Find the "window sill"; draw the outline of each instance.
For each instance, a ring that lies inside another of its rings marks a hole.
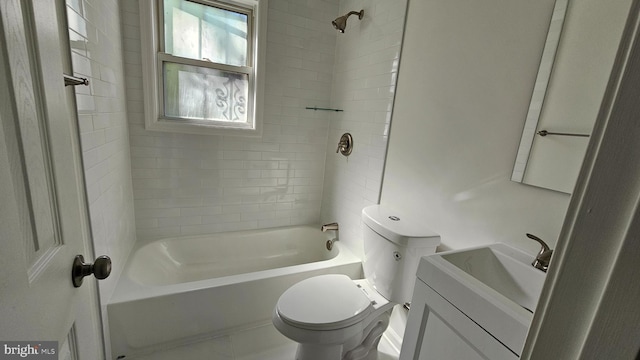
[[[241,127],[236,124],[226,126],[218,123],[209,125],[201,122],[193,121],[178,122],[174,119],[167,119],[161,118],[154,121],[150,121],[145,124],[145,129],[151,131],[169,132],[189,134],[208,135],[242,136],[251,137],[258,137],[262,136],[260,128],[253,128],[247,125],[246,127]]]

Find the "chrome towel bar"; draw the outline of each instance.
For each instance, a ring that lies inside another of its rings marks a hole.
[[[65,74],[63,74],[65,86],[72,86],[83,85],[88,86],[89,84],[89,80],[85,78],[77,77]]]
[[[312,107],[305,107],[305,109],[310,110],[314,110],[329,111],[342,112],[345,110],[339,109],[330,108]]]
[[[565,133],[556,132],[552,132],[545,130],[540,130],[542,131],[538,131],[537,134],[544,137],[544,136],[551,135],[569,136],[580,137],[590,137],[590,135],[588,134]]]

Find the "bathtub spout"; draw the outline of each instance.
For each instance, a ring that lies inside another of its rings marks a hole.
[[[332,239],[327,241],[327,249],[331,250],[333,246],[333,242],[339,240],[340,235],[338,232],[338,227],[339,229],[338,223],[328,223],[330,224],[325,224],[319,229],[323,231],[321,232],[325,232],[328,230],[335,230],[336,232],[336,237]]]
[[[337,222],[333,222],[335,223],[330,223],[322,225],[321,230],[322,232],[326,232],[328,230],[334,230],[338,231],[339,230],[339,226]]]

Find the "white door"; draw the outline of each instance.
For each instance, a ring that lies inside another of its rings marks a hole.
[[[77,128],[73,90],[63,84],[63,71],[70,72],[68,38],[63,0],[0,0],[0,287],[0,341],[58,341],[60,359],[104,359],[94,277],[86,278],[82,287],[74,287],[71,280],[72,263],[76,254],[83,254],[88,261],[93,259]]]

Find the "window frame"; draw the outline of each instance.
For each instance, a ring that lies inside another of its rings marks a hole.
[[[197,3],[252,15],[248,18],[249,26],[247,66],[237,66],[213,63],[206,61],[175,56],[164,52],[164,27],[163,0],[139,0],[142,66],[145,130],[198,134],[260,137],[262,133],[262,113],[264,94],[264,73],[265,57],[267,0],[188,0]],[[249,86],[248,111],[248,122],[230,122],[173,117],[164,115],[164,82],[163,65],[167,62],[215,69],[248,75]]]

